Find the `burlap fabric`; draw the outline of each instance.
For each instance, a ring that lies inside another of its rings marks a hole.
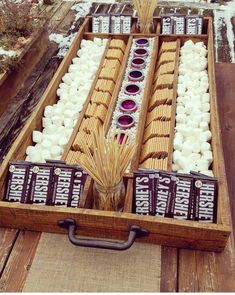
[[[156,245],[136,243],[128,251],[120,252],[98,249],[84,248],[73,246],[68,240],[67,236],[63,235],[44,233],[41,238],[30,270],[24,288],[24,292],[80,292],[93,292],[105,292],[110,291],[125,292],[156,292],[160,290],[161,247]]]

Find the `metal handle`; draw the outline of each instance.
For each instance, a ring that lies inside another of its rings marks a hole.
[[[99,248],[112,250],[116,250],[120,251],[125,250],[131,247],[137,237],[138,238],[150,235],[149,234],[148,230],[144,229],[139,226],[133,224],[130,228],[129,236],[127,241],[121,243],[117,242],[111,242],[103,240],[85,239],[83,239],[76,237],[76,230],[78,226],[75,221],[76,220],[70,219],[66,219],[64,220],[58,221],[58,225],[61,227],[68,229],[68,236],[71,243],[77,246],[96,248]]]

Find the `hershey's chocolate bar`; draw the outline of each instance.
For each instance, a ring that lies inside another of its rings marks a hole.
[[[121,18],[120,14],[111,14],[110,29],[111,33],[115,34],[120,33],[121,33]]]
[[[121,33],[124,34],[130,34],[131,32],[132,21],[132,17],[133,16],[129,15],[122,14],[120,18],[121,24]]]
[[[176,177],[176,184],[174,198],[172,198],[171,209],[171,216],[176,219],[186,220],[190,220],[191,218],[192,203],[193,195],[193,186],[194,180],[192,176],[190,175],[183,175],[177,174]]]
[[[15,162],[10,162],[9,165],[8,175],[8,179],[5,197],[4,199],[5,201],[14,202],[18,202],[25,203],[26,199],[26,197],[27,181],[30,167],[30,162],[17,161]]]
[[[191,35],[201,34],[202,32],[202,24],[203,20],[202,16],[196,15],[186,15],[185,19],[186,23],[186,34]]]
[[[52,196],[51,205],[68,207],[71,203],[72,193],[73,182],[74,180],[75,168],[71,166],[63,165],[58,165],[54,168],[53,179],[53,191]]]
[[[150,201],[151,199],[152,201],[152,189],[151,184],[152,186],[152,181],[151,177],[149,177],[150,174],[139,172],[135,172],[134,175],[134,189],[135,209],[135,213],[145,215],[149,215]]]
[[[217,179],[204,178],[202,177],[196,176],[194,180],[194,194],[195,198],[194,201],[194,220],[206,223],[216,223],[217,219],[217,202],[218,186]]]
[[[173,33],[176,34],[185,34],[185,15],[179,14],[174,14],[173,19]]]
[[[81,196],[83,191],[85,180],[85,175],[81,169],[77,167],[75,171],[73,184],[72,187],[72,194],[71,201],[69,205],[70,207],[74,207],[75,208],[79,207],[79,204]]]
[[[97,15],[93,15],[92,20],[92,32],[95,33],[109,33],[110,29],[110,16],[105,14],[95,14]]]
[[[160,171],[159,181],[158,184],[156,196],[156,216],[170,217],[170,207],[171,201],[174,196],[175,187],[176,183],[176,178],[174,174]]]
[[[173,34],[173,30],[174,24],[173,14],[162,14],[161,17],[161,33],[164,34]]]
[[[48,167],[48,164],[36,164],[31,167],[31,179],[29,178],[30,182],[28,186],[27,203],[36,204],[43,204],[50,205],[51,191],[53,180],[53,171],[54,169],[52,165]]]

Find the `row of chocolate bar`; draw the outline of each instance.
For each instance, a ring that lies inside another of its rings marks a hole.
[[[167,14],[161,14],[161,33],[164,34],[181,34],[194,35],[198,35],[202,34],[203,22],[203,17],[200,15],[185,15],[177,13],[169,13]]]
[[[217,215],[217,204],[218,184],[216,178],[207,176],[200,173],[192,172],[189,174],[182,174],[164,171],[154,170],[140,169],[134,173],[134,193],[135,207],[134,209],[136,214],[149,215],[173,218],[183,220],[193,220],[208,223],[216,223]]]
[[[92,32],[95,33],[100,33],[125,34],[131,34],[132,17],[128,15],[104,15],[94,14],[92,17]]]
[[[4,201],[13,202],[18,202],[28,204],[36,204],[67,207],[79,207],[80,197],[82,193],[86,176],[83,170],[78,165],[67,165],[64,161],[48,160],[46,163],[38,164],[25,161],[15,161],[9,163],[8,178]]]

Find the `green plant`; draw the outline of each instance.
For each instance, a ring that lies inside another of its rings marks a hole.
[[[27,0],[21,3],[17,3],[12,0],[2,0],[0,8],[0,24],[1,22],[0,30],[0,34],[8,34],[19,35],[25,37],[31,34],[34,30],[38,22],[37,15],[35,15],[36,11],[33,8],[33,4]]]

